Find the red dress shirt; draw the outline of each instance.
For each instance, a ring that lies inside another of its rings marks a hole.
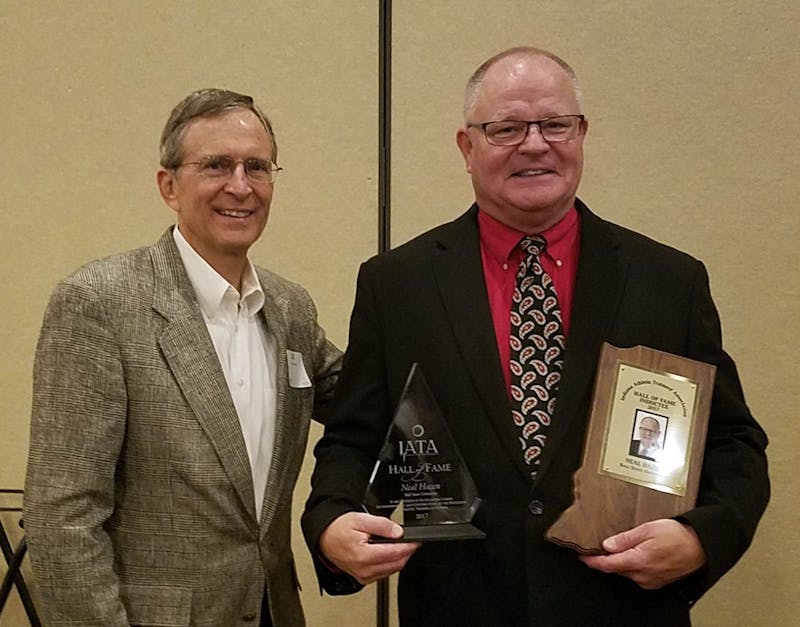
[[[511,304],[518,270],[523,254],[518,244],[526,234],[503,224],[482,211],[478,211],[478,218],[481,252],[484,275],[500,358],[507,387],[510,387],[510,349],[509,345]],[[562,316],[565,338],[569,332],[574,288],[580,244],[580,219],[574,206],[559,222],[541,233],[547,244],[541,263],[553,280]]]

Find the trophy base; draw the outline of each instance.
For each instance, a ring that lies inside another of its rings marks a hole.
[[[373,544],[388,543],[449,541],[460,540],[478,540],[486,538],[486,534],[471,524],[467,523],[445,523],[445,524],[410,526],[404,527],[404,535],[400,538],[389,538],[378,536],[371,536],[368,542]]]

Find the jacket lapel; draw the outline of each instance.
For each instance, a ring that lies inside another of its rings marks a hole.
[[[278,507],[278,501],[285,492],[284,485],[287,475],[287,462],[296,455],[302,455],[294,450],[294,443],[297,439],[296,434],[292,437],[297,425],[288,424],[286,403],[289,383],[286,351],[287,347],[286,311],[288,307],[288,303],[279,287],[268,273],[258,271],[259,280],[265,295],[264,305],[261,312],[262,320],[275,343],[277,368],[275,426],[274,440],[269,473],[261,514],[261,535],[265,534]]]
[[[623,290],[628,264],[620,257],[617,243],[607,223],[592,213],[579,199],[575,201],[581,220],[580,252],[573,297],[572,323],[564,357],[564,364],[555,413],[541,461],[540,476],[544,473],[576,420],[583,422],[588,418],[587,412],[602,344],[609,336]]]
[[[166,360],[188,403],[217,453],[220,462],[254,524],[256,520],[253,485],[248,456],[237,414],[214,348],[195,297],[193,289],[184,268],[170,229],[151,250],[155,280],[154,309],[167,320],[158,341]]]
[[[485,286],[476,218],[478,206],[474,206],[440,235],[432,260],[432,268],[466,368],[497,433],[522,476],[528,479],[531,471],[523,461],[502,373]],[[619,257],[617,244],[607,223],[593,214],[579,199],[575,202],[581,218],[581,246],[573,298],[572,324],[567,344],[557,406],[542,458],[538,478],[542,477],[575,420],[585,421],[601,345],[609,335],[622,293],[627,265]]]
[[[452,223],[449,229],[443,231],[438,239],[431,266],[465,367],[499,438],[522,475],[528,478],[529,472],[524,463],[511,417],[511,410],[500,362],[485,282],[481,257],[479,232],[477,225],[477,206],[473,205],[468,212]]]

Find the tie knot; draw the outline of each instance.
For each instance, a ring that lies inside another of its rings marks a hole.
[[[544,250],[546,245],[546,240],[540,235],[532,235],[524,237],[520,242],[519,246],[527,255],[531,255],[538,258]]]

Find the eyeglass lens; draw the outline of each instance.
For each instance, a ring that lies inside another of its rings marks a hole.
[[[580,116],[574,115],[559,116],[533,122],[512,120],[492,122],[486,124],[484,128],[487,140],[492,144],[502,146],[521,144],[530,132],[530,126],[536,126],[544,139],[549,142],[561,142],[573,139],[577,136],[580,126]]]
[[[215,155],[207,158],[199,164],[200,173],[204,176],[210,178],[232,177],[239,163],[243,163],[245,173],[250,180],[262,182],[268,182],[272,180],[274,175],[274,169],[273,164],[265,160],[253,158],[238,161],[227,155]]]

